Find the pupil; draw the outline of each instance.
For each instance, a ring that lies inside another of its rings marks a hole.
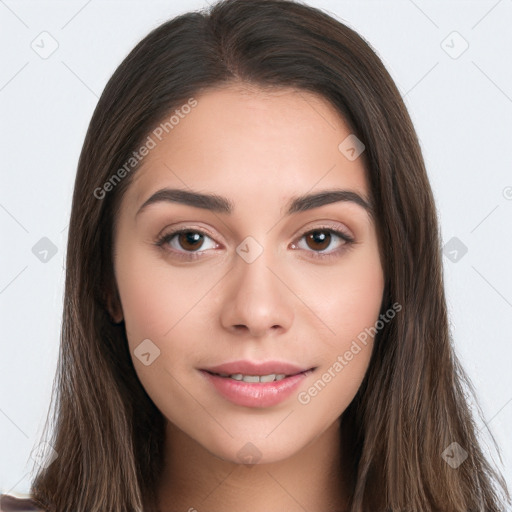
[[[307,237],[308,245],[311,240],[316,244],[321,244],[323,247],[312,247],[310,248],[322,250],[328,247],[330,243],[331,235],[323,231],[314,231]]]
[[[184,233],[180,233],[179,238],[180,245],[185,249],[193,250],[197,249],[201,246],[203,235],[199,233],[195,232],[186,232]],[[199,245],[196,244],[200,241]]]

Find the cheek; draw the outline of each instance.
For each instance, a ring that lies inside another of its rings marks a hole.
[[[212,273],[207,269],[195,271],[187,271],[177,268],[172,272],[168,263],[162,258],[157,258],[145,248],[137,248],[126,253],[116,261],[116,278],[123,311],[125,324],[130,345],[135,344],[147,338],[161,341],[170,336],[176,326],[194,312],[198,307],[202,297],[214,283]]]
[[[371,245],[364,250],[355,251],[348,253],[339,266],[333,266],[315,270],[314,274],[303,273],[301,279],[301,294],[322,323],[329,328],[323,338],[328,344],[341,350],[346,346],[350,346],[350,342],[368,327],[374,325],[378,318],[382,302],[382,296],[384,288],[384,278],[378,253],[375,246]]]
[[[147,248],[132,248],[116,260],[116,279],[122,306],[128,344],[136,373],[144,388],[158,407],[170,414],[174,408],[186,407],[187,402],[180,393],[168,393],[172,389],[177,390],[181,388],[173,376],[177,367],[190,356],[190,344],[184,343],[198,334],[193,332],[198,326],[192,321],[196,314],[196,309],[201,309],[200,298],[207,291],[208,279],[203,284],[190,273],[177,270],[173,272],[165,261],[149,254]],[[145,362],[141,354],[150,353],[149,359]]]
[[[370,244],[363,250],[355,251],[348,255],[339,266],[318,270],[312,275],[306,275],[303,281],[304,291],[315,289],[313,309],[323,325],[330,329],[322,328],[322,335],[318,338],[319,350],[322,354],[320,372],[312,387],[305,391],[303,403],[314,403],[313,408],[328,408],[333,419],[347,407],[357,392],[366,373],[371,356],[375,332],[374,328],[379,317],[384,286],[384,278],[377,248],[375,244]]]
[[[331,290],[333,301],[337,303],[337,315],[335,310],[331,310],[335,323],[334,329],[340,333],[345,333],[344,342],[346,338],[346,334],[350,334],[351,339],[355,338],[368,327],[374,325],[378,317],[381,307],[384,282],[379,263],[375,261],[375,265],[359,265],[352,268],[349,276],[344,276],[337,288]]]
[[[333,351],[327,365],[327,369],[320,380],[334,383],[329,393],[341,405],[343,410],[348,406],[357,392],[366,373],[372,352],[374,336],[376,332],[374,328],[379,317],[384,286],[384,277],[376,248],[368,253],[362,253],[357,265],[353,265],[349,276],[345,276],[345,282],[340,285],[341,291],[336,292],[332,291],[334,297],[338,297],[337,309],[338,317],[332,310],[334,327],[337,332],[336,340],[333,344]]]
[[[317,415],[327,424],[339,417],[351,402],[359,389],[367,370],[371,356],[375,332],[373,329],[379,317],[384,282],[378,258],[370,265],[350,266],[350,270],[336,272],[323,288],[323,301],[318,301],[317,314],[329,328],[319,340],[319,351],[322,355],[318,375],[309,388],[302,391],[298,397],[298,402],[308,409],[311,416]]]
[[[137,264],[137,260],[134,258],[130,261],[119,260],[117,268],[116,276],[128,338],[131,344],[146,338],[153,338],[160,335],[164,326],[163,320],[165,316],[163,312],[163,307],[172,308],[173,304],[169,304],[169,294],[165,294],[165,286],[155,286],[158,282],[157,273],[153,268]]]

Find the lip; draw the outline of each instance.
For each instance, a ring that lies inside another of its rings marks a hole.
[[[256,375],[283,374],[290,376],[304,372],[312,368],[299,366],[291,363],[278,361],[255,362],[247,360],[239,360],[207,368],[201,369],[213,373],[222,373],[230,375],[240,373],[246,375]]]
[[[276,405],[287,399],[316,368],[302,368],[294,364],[275,361],[256,363],[249,361],[237,361],[199,370],[209,384],[213,386],[220,395],[235,405],[256,408],[264,408]],[[247,375],[254,375],[283,374],[287,375],[283,380],[263,383],[250,383],[216,375],[216,373],[231,374],[241,373]]]

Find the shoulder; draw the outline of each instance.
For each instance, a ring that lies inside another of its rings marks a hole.
[[[0,512],[45,512],[37,506],[36,503],[29,498],[19,498],[6,494],[0,494]]]

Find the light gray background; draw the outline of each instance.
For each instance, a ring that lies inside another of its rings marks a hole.
[[[67,229],[76,165],[88,122],[103,87],[122,59],[148,31],[177,14],[207,5],[201,1],[28,1],[0,0],[0,65],[1,151],[0,225],[1,229],[0,301],[2,328],[0,362],[0,492],[23,494],[29,491],[32,449],[37,445],[50,402],[50,393],[57,360],[62,303]],[[467,249],[467,254],[460,252],[444,255],[444,271],[451,324],[457,352],[476,387],[486,422],[478,421],[484,447],[512,485],[512,272],[511,268],[512,240],[512,0],[468,0],[312,1],[308,4],[325,9],[363,35],[379,53],[402,93],[418,132],[438,208],[444,244],[456,237]],[[55,243],[57,252],[44,263],[31,250],[43,236]],[[503,466],[487,436],[487,424],[502,451]],[[45,60],[39,54],[52,48],[52,37],[58,44],[57,50]]]

